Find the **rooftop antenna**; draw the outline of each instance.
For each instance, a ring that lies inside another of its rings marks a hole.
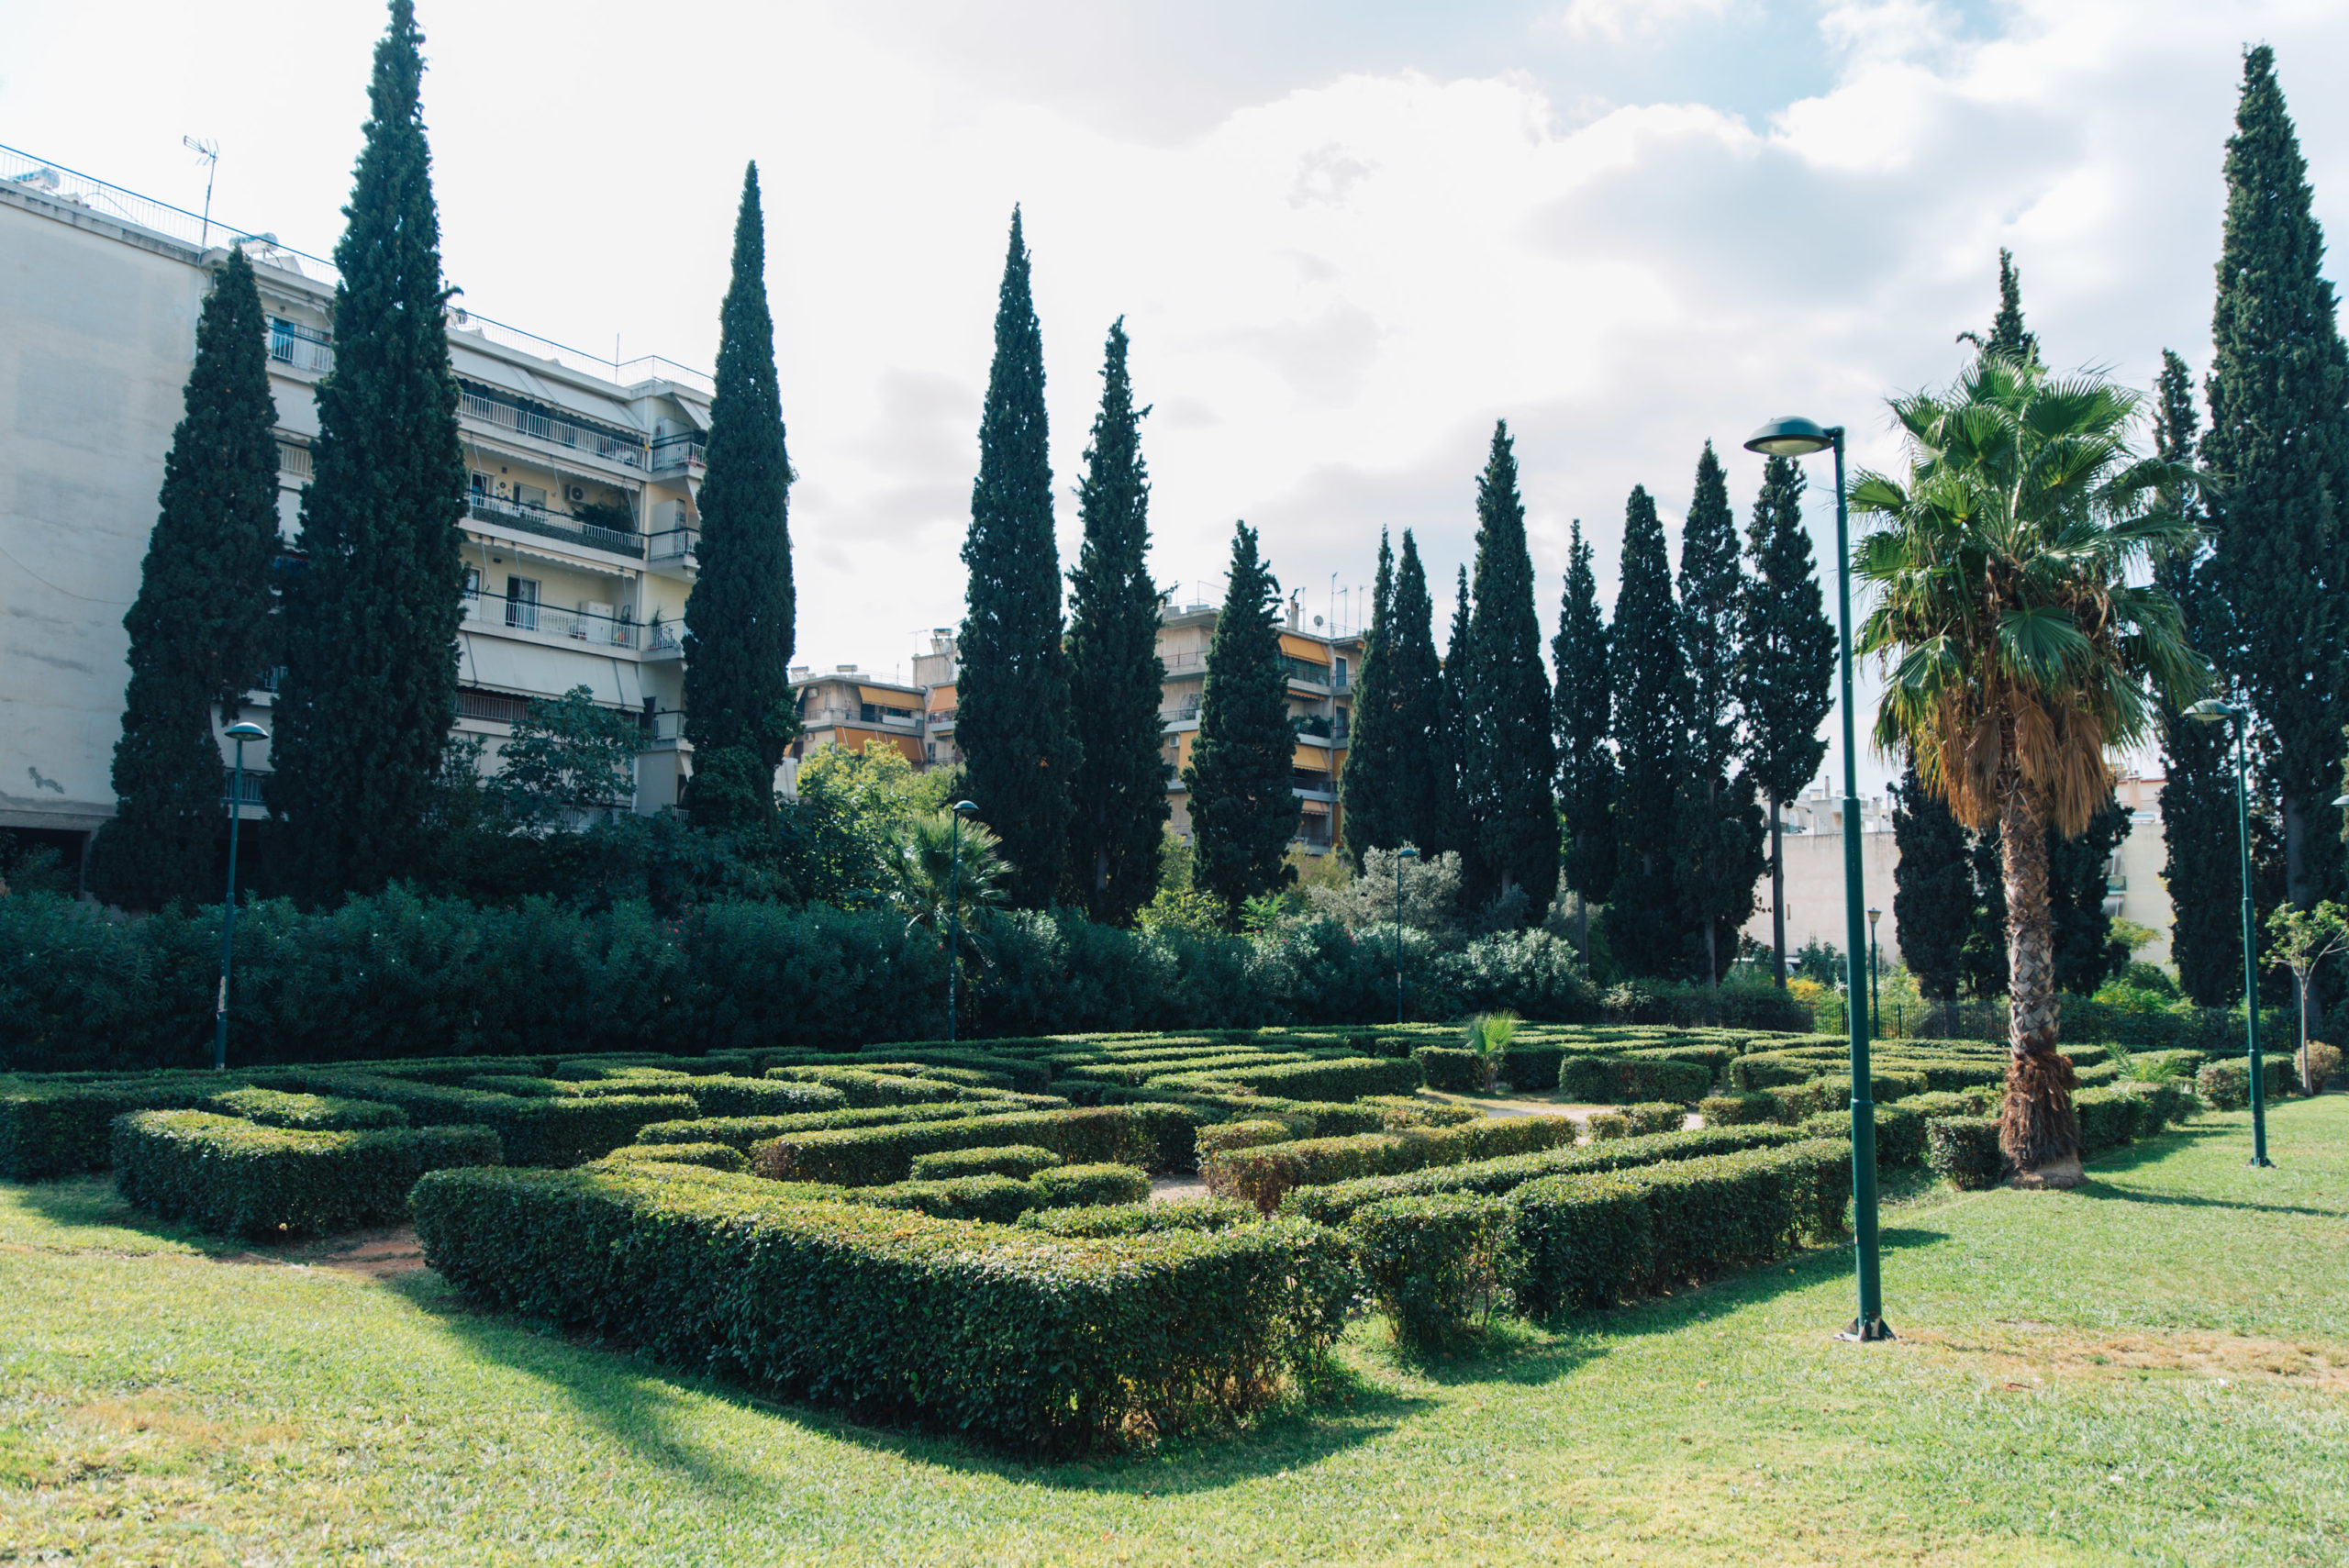
[[[208,215],[219,151],[217,141],[210,139],[198,139],[184,135],[182,143],[206,163],[207,170],[206,196],[203,208],[200,250],[208,250]]]

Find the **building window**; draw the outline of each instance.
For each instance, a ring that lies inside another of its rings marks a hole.
[[[537,630],[539,622],[538,614],[540,584],[538,581],[509,575],[507,580],[507,626],[517,628]]]

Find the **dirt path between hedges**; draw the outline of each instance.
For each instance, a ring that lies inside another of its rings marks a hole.
[[[322,1240],[257,1249],[222,1256],[218,1261],[237,1265],[287,1264],[330,1268],[384,1281],[427,1269],[413,1227],[406,1224],[349,1232]]]

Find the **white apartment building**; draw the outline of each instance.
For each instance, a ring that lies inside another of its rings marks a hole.
[[[88,836],[114,812],[110,771],[128,673],[122,617],[134,598],[212,270],[236,242],[252,261],[269,324],[268,361],[277,405],[283,536],[291,553],[317,428],[314,386],[333,363],[333,272],[329,264],[0,148],[0,684],[11,721],[0,729],[0,826]],[[463,525],[466,570],[457,728],[486,738],[492,756],[529,699],[587,686],[600,704],[642,717],[645,735],[633,806],[647,813],[675,802],[680,775],[681,617],[692,583],[709,391],[706,378],[657,360],[614,366],[456,310],[447,324],[471,484]],[[250,693],[248,717],[268,727],[271,692]],[[248,768],[267,773],[267,747],[248,748]],[[245,812],[260,814],[258,782],[249,777]]]

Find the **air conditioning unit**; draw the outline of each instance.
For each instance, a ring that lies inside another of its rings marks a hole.
[[[566,492],[568,500],[574,504],[582,502],[585,499],[583,486],[573,484],[568,487]]]

